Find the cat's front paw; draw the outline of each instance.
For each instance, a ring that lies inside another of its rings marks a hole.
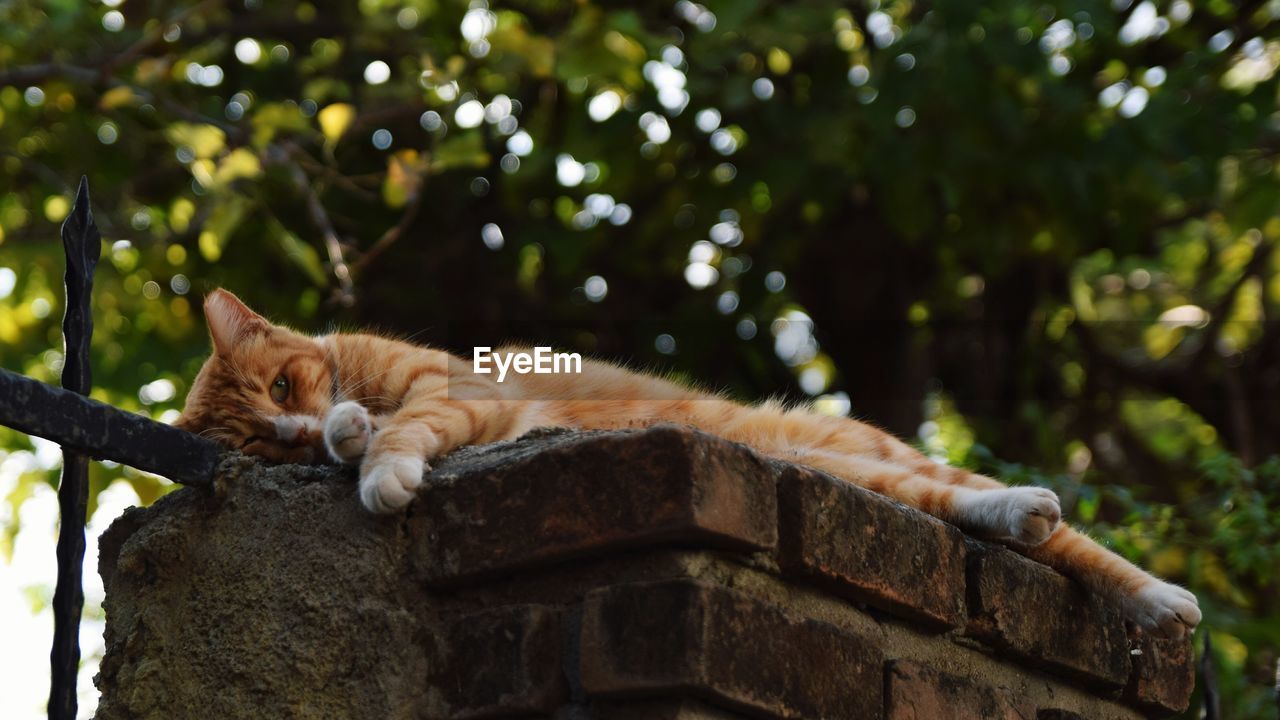
[[[372,433],[372,427],[368,412],[363,406],[356,402],[346,401],[332,407],[325,419],[323,434],[325,446],[331,456],[335,461],[346,464],[357,464],[365,453]]]
[[[428,469],[423,459],[409,455],[385,455],[372,462],[367,462],[361,467],[359,490],[362,502],[367,509],[376,513],[390,513],[400,510],[411,502],[422,483],[424,472]]]
[[[1131,596],[1125,603],[1126,615],[1148,632],[1158,637],[1181,639],[1190,634],[1200,622],[1202,617],[1195,595],[1181,587],[1152,578],[1150,582]]]
[[[968,505],[969,514],[973,517],[973,522],[981,528],[999,537],[1011,539],[1029,546],[1035,546],[1047,540],[1059,526],[1061,515],[1059,499],[1055,493],[1047,489],[1034,487],[1015,487],[1011,488],[978,491]]]

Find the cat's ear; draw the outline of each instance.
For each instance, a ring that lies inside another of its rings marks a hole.
[[[249,308],[233,294],[221,289],[217,289],[205,297],[204,311],[216,353],[228,354],[244,336],[256,330],[266,329],[269,325],[268,321]]]

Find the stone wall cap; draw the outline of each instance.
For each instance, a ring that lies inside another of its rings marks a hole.
[[[631,595],[661,607],[667,589],[729,583],[730,596],[705,588],[692,600],[669,601],[702,637],[718,637],[726,663],[732,656],[730,637],[757,621],[783,634],[797,631],[833,657],[858,658],[858,672],[870,680],[897,671],[897,687],[946,685],[949,669],[903,671],[921,660],[901,657],[874,632],[840,630],[802,609],[819,598],[859,623],[887,623],[952,653],[978,653],[998,664],[1063,682],[1077,691],[1152,717],[1185,709],[1192,687],[1189,643],[1156,642],[1126,627],[1116,612],[1055,571],[994,544],[977,541],[935,518],[812,469],[764,459],[744,446],[683,426],[661,425],[645,429],[591,432],[540,430],[514,441],[464,448],[434,463],[419,497],[402,516],[370,516],[357,501],[354,468],[268,465],[233,453],[224,458],[213,492],[185,488],[118,519],[101,539],[100,569],[107,589],[108,651],[100,681],[107,718],[118,704],[113,688],[138,679],[124,672],[145,621],[136,606],[168,583],[202,585],[207,580],[182,575],[202,571],[247,603],[263,601],[254,581],[288,592],[290,582],[330,583],[331,588],[298,590],[296,600],[328,608],[349,594],[370,593],[362,611],[414,618],[419,627],[471,618],[475,628],[441,629],[437,645],[455,638],[522,637],[519,647],[482,652],[443,651],[427,678],[448,677],[451,689],[418,699],[454,718],[506,713],[492,698],[469,705],[468,689],[501,682],[497,674],[468,685],[459,669],[437,670],[449,658],[488,657],[507,664],[515,678],[505,695],[519,712],[548,711],[581,690],[582,677],[538,664],[573,646],[584,606],[591,621],[591,656],[622,664],[587,668],[588,689],[602,688],[603,707],[622,707],[631,689],[698,688],[697,696],[720,710],[804,717],[799,708],[879,707],[882,688],[856,701],[804,693],[837,693],[836,686],[788,676],[785,692],[751,685],[770,672],[743,675],[700,664],[688,678],[626,671],[626,658],[644,649],[608,647],[606,640],[637,637],[619,626],[598,624],[606,611],[625,619]],[[647,579],[677,585],[632,585],[609,568],[653,552],[701,553],[760,578],[751,588],[685,570]],[[1025,703],[1007,688],[976,687],[956,695],[976,702]],[[539,577],[568,577],[563,591],[524,598],[518,590]],[[431,611],[396,604],[408,593],[430,598]],[[685,646],[662,646],[663,652],[690,661]],[[757,662],[769,661],[764,645],[750,644]],[[218,598],[215,611],[227,614],[236,600]],[[818,638],[825,628],[838,635],[829,647]],[[734,607],[735,617],[714,615],[720,607]],[[782,590],[759,591],[765,579]]]

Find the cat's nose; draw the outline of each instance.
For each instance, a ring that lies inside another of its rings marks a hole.
[[[292,447],[309,444],[310,440],[310,435],[307,423],[299,421],[297,418],[289,416],[278,416],[274,421],[277,437],[282,444]]]

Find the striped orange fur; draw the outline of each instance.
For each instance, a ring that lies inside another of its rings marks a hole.
[[[369,334],[334,334],[311,338],[269,323],[228,292],[217,289],[206,298],[205,309],[214,351],[197,376],[177,425],[248,453],[283,462],[342,462],[360,466],[360,497],[369,510],[392,513],[410,503],[423,480],[427,461],[461,446],[516,438],[534,428],[550,426],[601,429],[640,427],[660,422],[684,423],[751,447],[764,455],[811,466],[919,509],[981,536],[1003,540],[1031,557],[1075,577],[1093,591],[1116,600],[1133,620],[1156,634],[1181,638],[1201,620],[1196,598],[1186,590],[1157,579],[1060,522],[1059,502],[1052,492],[1036,487],[1008,487],[994,479],[936,463],[896,438],[868,424],[768,402],[752,406],[602,362],[584,361],[581,374],[511,375],[500,385],[492,375],[474,375],[470,362],[441,351]]]

